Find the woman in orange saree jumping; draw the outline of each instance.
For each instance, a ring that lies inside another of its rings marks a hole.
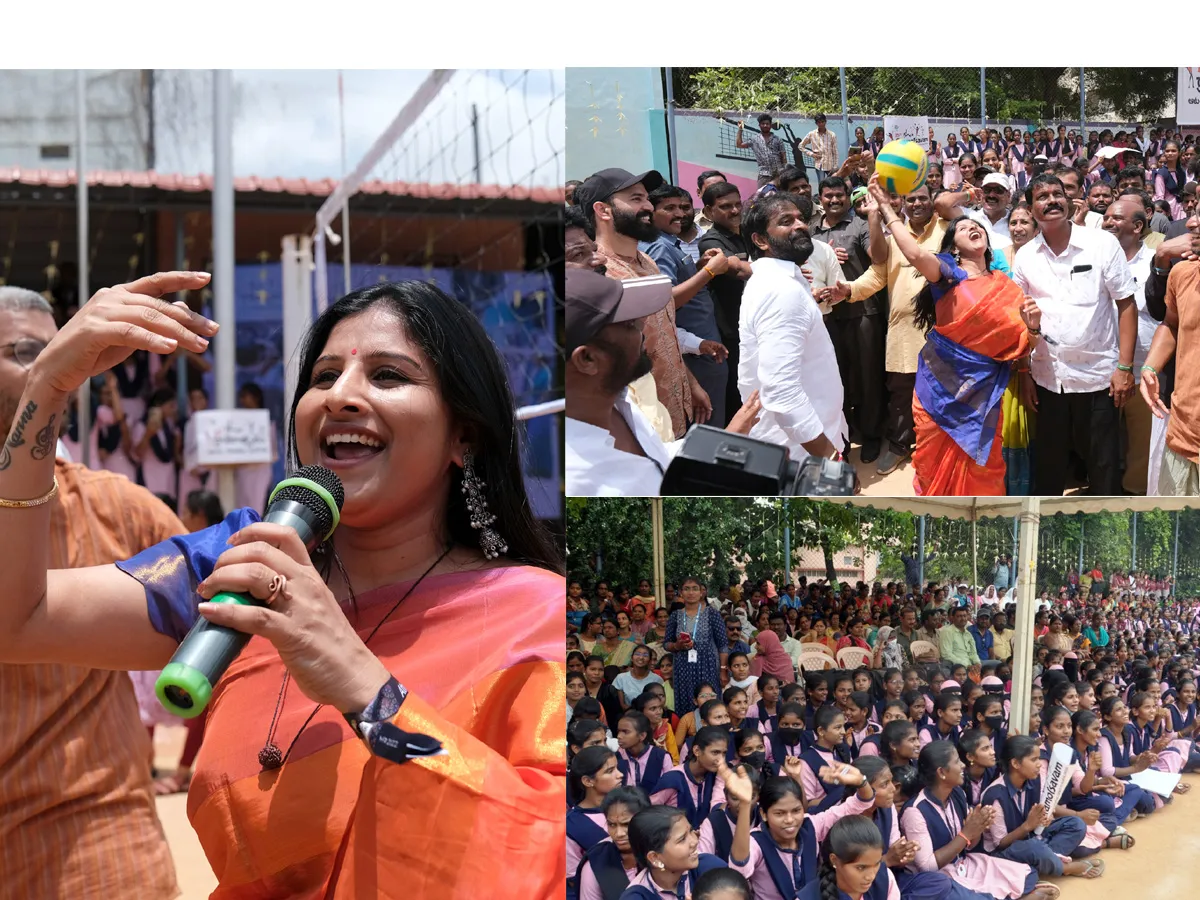
[[[916,299],[916,321],[929,332],[919,358],[913,401],[916,448],[913,456],[917,494],[929,496],[1005,495],[1005,466],[1002,454],[1002,401],[1014,367],[1027,371],[1033,343],[1040,337],[1040,310],[1008,277],[990,267],[992,259],[986,230],[976,220],[963,216],[950,223],[938,254],[923,250],[906,228],[890,230],[902,254],[929,282]]]

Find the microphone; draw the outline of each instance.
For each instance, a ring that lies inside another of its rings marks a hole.
[[[193,718],[201,714],[209,703],[214,686],[249,641],[250,635],[199,618],[156,681],[155,693],[163,707],[173,714],[183,718]],[[271,493],[264,522],[288,526],[297,532],[310,554],[319,543],[330,537],[340,521],[340,511],[344,502],[344,488],[336,473],[319,466],[305,466],[278,484]],[[223,592],[214,596],[209,602],[262,606],[262,602],[252,596]]]

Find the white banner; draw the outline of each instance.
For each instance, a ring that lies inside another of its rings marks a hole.
[[[1200,67],[1178,67],[1177,94],[1177,105],[1176,120],[1178,125],[1200,125]]]
[[[916,142],[927,151],[930,149],[928,117],[924,116],[913,117],[905,116],[884,116],[885,143],[894,140],[910,140]]]
[[[1073,751],[1069,744],[1060,743],[1055,745],[1048,763],[1047,773],[1043,786],[1042,805],[1047,814],[1047,818],[1052,820],[1054,812],[1076,768],[1072,763]],[[1044,829],[1040,826],[1035,832],[1040,835]]]
[[[195,413],[193,419],[196,437],[196,461],[201,466],[267,463],[272,461],[270,414],[268,410],[237,409],[233,410],[208,410]]]

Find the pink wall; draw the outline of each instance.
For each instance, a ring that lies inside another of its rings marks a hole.
[[[711,167],[688,162],[681,160],[678,164],[679,171],[680,185],[691,192],[697,211],[701,208],[703,204],[696,191],[696,181],[701,172],[705,171]],[[756,179],[726,173],[730,183],[734,184],[739,188],[743,201],[749,200],[757,192],[757,183]]]

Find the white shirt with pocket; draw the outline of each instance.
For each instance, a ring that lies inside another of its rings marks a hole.
[[[1136,287],[1133,275],[1117,239],[1106,231],[1072,225],[1068,246],[1061,255],[1055,255],[1040,232],[1016,255],[1012,268],[1012,279],[1042,309],[1041,331],[1056,344],[1042,339],[1034,347],[1031,370],[1036,384],[1056,393],[1081,393],[1107,390],[1119,360],[1117,300],[1134,296]]]
[[[631,403],[626,391],[617,401],[616,408],[629,426],[646,456],[641,456],[616,449],[614,436],[606,429],[570,417],[566,418],[566,491],[568,496],[659,496],[663,475],[672,457],[672,446],[677,447],[680,442],[669,445],[664,443],[642,411]]]

